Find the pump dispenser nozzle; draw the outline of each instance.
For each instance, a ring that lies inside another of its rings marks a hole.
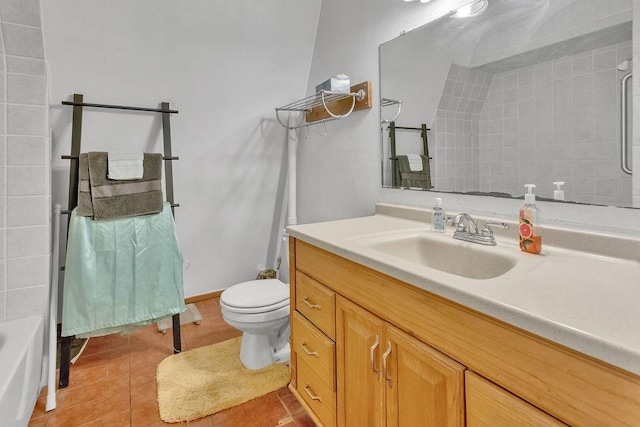
[[[532,192],[533,188],[537,188],[535,184],[526,184],[523,186],[527,188],[527,192],[524,197],[525,204],[535,204],[535,194]]]
[[[562,185],[566,184],[563,182],[558,181],[560,182],[553,182],[553,185],[557,186],[556,187],[554,191],[554,199],[557,200],[565,200],[564,197],[564,192],[562,189]]]

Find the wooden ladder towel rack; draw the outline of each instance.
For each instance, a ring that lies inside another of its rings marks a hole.
[[[431,130],[425,123],[422,123],[420,127],[408,127],[396,126],[396,121],[390,121],[388,126],[390,142],[390,153],[392,180],[392,186],[397,187],[401,185],[401,180],[396,149],[396,130],[420,131],[421,135],[423,154],[430,160],[433,158],[429,155],[428,138],[427,132]]]
[[[70,160],[70,171],[68,209],[61,212],[68,215],[69,221],[71,213],[78,203],[79,167],[79,158],[81,150],[82,117],[84,107],[149,112],[162,114],[163,142],[164,153],[163,158],[164,162],[166,199],[170,203],[172,212],[175,218],[174,208],[180,206],[174,202],[173,179],[172,161],[180,158],[172,156],[170,124],[170,114],[177,114],[179,110],[171,110],[168,102],[161,102],[161,108],[151,108],[89,103],[83,102],[83,94],[74,94],[73,101],[62,101],[62,105],[73,106],[72,121],[71,154],[62,156],[62,158]],[[70,361],[72,337],[61,337],[61,346],[59,388],[66,388],[69,384]],[[174,354],[181,353],[180,319],[179,314],[174,314],[172,318]]]

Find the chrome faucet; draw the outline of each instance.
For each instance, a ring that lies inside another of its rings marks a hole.
[[[509,229],[509,224],[501,222],[486,221],[483,229],[479,230],[477,222],[472,216],[466,213],[460,213],[453,218],[452,225],[455,229],[453,237],[460,240],[486,245],[495,246],[496,243],[491,226],[498,226],[504,229]]]

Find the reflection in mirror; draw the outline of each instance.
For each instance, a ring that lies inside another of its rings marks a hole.
[[[465,19],[456,19],[446,16],[380,46],[381,130],[383,165],[383,186],[450,192],[476,193],[522,197],[525,183],[534,183],[539,198],[554,199],[554,182],[565,182],[562,188],[566,201],[632,207],[632,183],[631,128],[632,0],[611,1],[607,0],[489,0],[489,6],[482,15]],[[640,169],[640,158],[635,167]]]

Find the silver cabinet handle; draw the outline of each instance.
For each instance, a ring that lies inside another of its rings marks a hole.
[[[321,397],[313,394],[308,383],[305,383],[304,389],[307,394],[312,400],[316,400],[322,403],[322,401]]]
[[[392,351],[391,342],[388,342],[388,345],[386,350],[384,354],[383,355],[383,375],[385,379],[388,383],[390,388],[392,387],[392,380],[391,376],[388,375],[387,360],[387,359],[391,352]]]
[[[321,309],[321,307],[320,305],[311,303],[305,295],[303,298],[303,302],[308,306],[313,309]]]
[[[302,341],[301,346],[303,349],[307,354],[307,355],[315,357],[319,357],[318,352],[314,351],[310,351],[307,347],[305,342],[303,342]]]
[[[371,373],[372,372],[376,373],[379,377],[379,373],[375,368],[375,358],[374,353],[377,348],[379,344],[379,339],[378,335],[376,335],[374,344],[371,346],[370,351]]]

